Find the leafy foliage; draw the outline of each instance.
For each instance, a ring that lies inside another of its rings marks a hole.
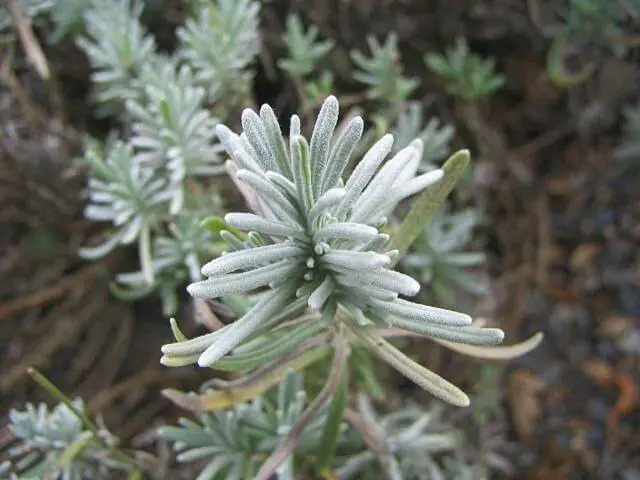
[[[598,0],[566,0],[563,14],[564,22],[561,34],[567,41],[580,44],[584,46],[603,46],[607,45],[613,48],[614,52],[621,54],[626,50],[624,46],[614,44],[611,39],[624,36],[630,25],[637,17],[640,12],[640,2],[633,0],[627,2]]]
[[[485,285],[481,280],[465,271],[481,265],[485,262],[485,254],[481,252],[472,252],[466,251],[469,243],[473,237],[473,232],[480,220],[480,215],[472,209],[450,213],[443,210],[439,211],[425,227],[424,234],[413,246],[413,252],[404,256],[402,260],[403,266],[418,276],[421,282],[430,286],[436,297],[448,304],[455,304],[455,289],[459,288],[472,294],[479,295],[485,293]]]
[[[220,174],[223,170],[219,153],[220,148],[214,141],[216,121],[204,107],[205,89],[196,86],[190,68],[185,65],[179,67],[174,63],[167,60],[162,60],[156,63],[147,63],[141,76],[145,93],[144,103],[130,99],[126,105],[133,122],[132,128],[134,133],[130,141],[131,145],[136,148],[136,162],[154,169],[166,169],[170,189],[174,192],[169,212],[176,214],[184,207],[184,181],[187,176]]]
[[[418,84],[418,79],[405,77],[401,74],[403,69],[397,45],[398,41],[396,33],[390,33],[382,44],[375,37],[369,36],[367,40],[370,52],[369,57],[358,51],[352,51],[351,56],[358,69],[353,75],[354,79],[367,87],[366,97],[393,105],[406,100]]]
[[[169,224],[167,235],[159,235],[154,238],[151,256],[154,281],[153,285],[147,284],[144,271],[117,274],[116,279],[117,283],[112,286],[112,291],[121,298],[128,299],[140,298],[147,295],[153,290],[157,291],[162,301],[163,313],[167,316],[173,315],[177,312],[178,304],[177,288],[189,280],[195,281],[201,278],[200,273],[201,257],[220,253],[215,249],[214,236],[201,226],[202,212],[183,211],[174,218]]]
[[[202,2],[195,18],[189,18],[185,26],[178,29],[178,36],[182,43],[178,56],[194,70],[196,83],[206,89],[207,99],[211,102],[221,102],[228,107],[235,105],[241,96],[247,92],[253,74],[250,67],[259,50],[258,23],[259,3],[251,0],[218,0],[214,2]]]
[[[422,104],[418,102],[408,102],[404,110],[399,113],[395,127],[391,132],[395,139],[393,153],[410,144],[414,139],[419,138],[423,143],[423,154],[420,165],[418,170],[427,171],[436,168],[435,163],[447,156],[451,152],[450,143],[454,134],[454,127],[447,124],[441,125],[440,120],[434,117],[429,120],[425,127]]]
[[[132,146],[117,140],[106,154],[106,159],[95,149],[86,151],[85,158],[91,169],[93,174],[89,181],[88,189],[89,203],[85,209],[85,217],[97,221],[106,221],[111,223],[115,230],[102,245],[94,247],[85,247],[79,252],[83,257],[92,259],[101,258],[120,244],[129,244],[138,239],[142,264],[148,284],[153,282],[150,266],[150,229],[156,221],[160,206],[171,199],[172,193],[164,179],[155,176],[152,169],[145,167],[134,161]]]
[[[211,299],[230,294],[247,293],[266,286],[270,287],[242,318],[210,334],[164,346],[162,362],[168,365],[183,365],[196,362],[201,366],[211,366],[253,336],[266,332],[309,309],[319,313],[322,318],[312,320],[312,325],[329,326],[335,322],[338,309],[346,309],[355,319],[353,327],[371,342],[371,326],[393,326],[427,335],[463,343],[494,344],[503,340],[501,330],[470,327],[471,318],[466,315],[409,302],[398,295],[414,296],[421,286],[413,278],[389,269],[398,252],[385,250],[390,237],[378,231],[398,203],[441,179],[444,171],[436,170],[416,176],[422,155],[422,141],[416,140],[379,168],[392,147],[393,137],[387,134],[369,150],[346,182],[340,178],[363,131],[363,120],[357,117],[348,122],[332,148],[331,141],[338,119],[338,101],[329,96],[319,112],[310,143],[300,134],[300,122],[297,116],[292,116],[288,153],[276,118],[268,104],[262,107],[259,115],[247,108],[241,116],[245,134],[238,136],[222,125],[217,128],[220,139],[238,167],[237,178],[253,188],[258,200],[259,213],[228,213],[224,219],[230,227],[251,232],[255,239],[252,248],[247,248],[230,232],[223,233],[236,250],[206,264],[201,271],[208,279],[189,285],[188,290],[194,297]],[[422,385],[453,403],[468,404],[468,398],[455,387],[449,386],[451,396],[430,382]],[[316,334],[317,330],[309,328],[306,335]]]
[[[129,99],[139,100],[143,92],[139,77],[145,64],[153,59],[155,52],[155,41],[146,31],[139,19],[143,9],[143,4],[136,0],[112,0],[114,1],[92,3],[91,8],[85,13],[86,35],[77,39],[77,44],[87,55],[93,69],[92,77],[95,99],[101,108],[98,113],[108,115],[121,112],[125,101]]]
[[[288,57],[278,61],[278,66],[296,78],[302,78],[312,73],[317,63],[327,55],[334,45],[333,40],[329,39],[321,41],[318,40],[318,27],[312,24],[305,33],[301,18],[296,14],[290,14],[287,19],[285,36],[284,34],[284,40],[287,47]]]
[[[9,453],[13,463],[9,467],[20,473],[21,478],[40,478],[82,480],[89,478],[94,479],[107,479],[114,470],[124,470],[128,468],[112,457],[110,452],[97,440],[92,432],[85,429],[80,420],[65,404],[60,403],[50,411],[44,402],[38,406],[28,403],[23,411],[11,410],[9,414],[11,432],[21,443],[17,446],[12,448]],[[108,446],[117,444],[117,439],[103,426],[99,433]],[[74,408],[82,412],[85,406],[80,398],[73,402]]]
[[[453,47],[447,50],[444,55],[433,53],[426,54],[424,58],[426,64],[429,69],[445,78],[448,82],[445,88],[448,93],[466,100],[472,100],[484,97],[493,93],[503,86],[505,81],[504,77],[494,72],[495,64],[494,59],[485,59],[471,52],[466,40],[462,37],[458,37]]]
[[[17,4],[23,14],[29,19],[33,21],[39,16],[48,11],[57,3],[53,0],[18,0]],[[0,4],[0,42],[12,40],[14,34],[10,31],[13,24],[13,20],[9,11],[8,5]]]
[[[94,3],[100,3],[95,0],[55,0],[52,4],[49,13],[49,17],[54,27],[54,32],[52,33],[51,42],[56,43],[69,36],[77,34],[84,28],[84,15]]]
[[[624,130],[624,140],[620,146],[614,152],[616,158],[621,161],[632,163],[637,163],[640,158],[640,103],[626,108],[624,114],[625,119]]]
[[[376,414],[370,401],[366,396],[360,395],[358,399],[359,413],[364,424],[382,443],[380,452],[374,452],[368,449],[345,458],[343,463],[336,470],[338,477],[343,479],[356,478],[372,478],[381,467],[388,479],[422,479],[445,478],[443,469],[434,456],[442,453],[454,451],[461,441],[461,435],[442,421],[442,409],[437,405],[426,411],[415,406],[404,407],[381,418]]]
[[[432,118],[425,126],[421,104],[408,102],[419,81],[404,75],[395,32],[382,42],[368,36],[369,55],[352,51],[356,81],[365,86],[375,130],[371,143],[362,142],[364,120],[355,116],[338,129],[338,101],[332,96],[334,72],[317,68],[333,47],[333,39],[320,40],[315,24],[305,29],[298,15],[288,17],[285,40],[288,56],[277,63],[292,77],[305,115],[323,103],[310,140],[303,137],[300,118],[294,115],[286,139],[270,106],[243,111],[241,136],[219,123],[233,120],[236,106],[247,102],[259,47],[259,2],[247,0],[188,0],[186,25],[177,28],[178,46],[175,52],[160,53],[140,20],[146,3],[138,0],[21,2],[34,19],[47,8],[55,30],[53,40],[84,30],[77,42],[93,68],[94,97],[103,115],[118,115],[119,140],[102,150],[91,146],[84,155],[91,172],[85,218],[109,224],[109,236],[101,246],[81,249],[85,258],[99,258],[118,246],[138,242],[141,270],[118,274],[111,290],[122,298],[138,298],[153,292],[160,294],[166,316],[178,311],[177,289],[187,281],[197,308],[213,304],[231,322],[212,332],[188,340],[171,319],[176,342],[163,346],[162,363],[170,367],[194,364],[251,375],[221,388],[183,396],[200,403],[198,422],[182,419],[179,426],[163,427],[159,432],[174,444],[180,462],[204,462],[199,478],[251,478],[259,468],[284,480],[305,469],[327,478],[334,468],[356,477],[378,469],[379,450],[365,451],[363,439],[343,423],[351,378],[371,393],[383,398],[371,355],[376,355],[422,387],[454,405],[466,406],[470,399],[456,387],[410,359],[384,338],[389,335],[418,333],[467,354],[482,356],[481,346],[499,343],[504,335],[499,329],[472,327],[469,315],[407,301],[421,288],[415,278],[393,268],[467,165],[469,152],[458,152],[439,169],[433,165],[448,154],[454,129]],[[92,425],[69,416],[60,405],[51,413],[28,405],[26,413],[14,414],[15,433],[29,446],[17,452],[21,467],[52,469],[63,478],[99,478],[123,466],[112,460],[107,447],[115,440],[105,431],[99,443]],[[390,478],[436,476],[443,471],[431,454],[453,451],[458,437],[439,421],[439,414],[408,407],[379,419],[365,398],[360,404],[360,415],[381,440],[383,467]],[[404,263],[411,271],[413,254],[431,282],[461,279],[473,257],[461,251],[472,231],[468,219],[453,215],[439,218],[425,236],[426,253],[417,248]],[[493,72],[493,63],[470,54],[466,45],[443,59],[454,88],[477,97],[493,92],[504,80]],[[215,216],[216,184],[201,177],[223,172],[218,136],[231,160],[224,166],[254,213],[229,213],[223,220]],[[321,377],[327,369],[317,363],[334,353],[329,375],[317,397],[308,403],[300,371],[315,362]],[[405,223],[394,233],[388,221],[398,203],[423,192]],[[365,143],[361,160],[350,169],[360,143]],[[277,394],[259,395],[283,379]],[[284,453],[287,460],[270,470],[267,466]],[[129,461],[135,475],[141,472],[134,458]],[[396,142],[386,132],[393,123]],[[409,235],[403,225],[418,225]],[[409,272],[421,280],[422,271]]]
[[[198,414],[199,423],[181,417],[178,426],[164,426],[159,429],[159,434],[171,441],[178,452],[178,462],[191,462],[203,459],[207,462],[198,476],[198,480],[211,479],[239,479],[252,478],[262,462],[276,447],[283,437],[297,422],[307,402],[307,395],[303,385],[303,375],[291,372],[285,376],[276,394],[258,397],[248,404],[244,403],[235,405],[232,410]],[[296,456],[303,458],[313,454],[317,450],[326,418],[327,407],[318,412],[304,431],[303,438],[296,450]],[[295,479],[294,459],[290,457],[287,462],[278,470],[278,479]]]

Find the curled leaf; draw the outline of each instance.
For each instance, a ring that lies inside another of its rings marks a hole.
[[[433,341],[459,353],[477,358],[493,360],[508,360],[516,358],[526,354],[533,350],[540,344],[544,337],[543,332],[538,332],[530,338],[520,343],[506,346],[486,346],[462,344],[432,337],[430,337]]]

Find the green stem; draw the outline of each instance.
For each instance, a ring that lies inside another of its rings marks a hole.
[[[346,362],[343,368],[339,384],[331,399],[331,404],[328,416],[324,427],[322,439],[317,457],[316,468],[317,474],[322,478],[327,478],[335,453],[340,435],[344,412],[348,397],[349,371],[349,362]]]
[[[295,448],[299,443],[302,433],[313,417],[323,405],[334,394],[340,383],[344,369],[348,358],[348,344],[341,330],[334,339],[334,354],[329,375],[326,382],[318,396],[308,405],[298,420],[292,427],[278,446],[261,467],[255,477],[256,480],[267,480],[274,474],[276,470],[293,452]]]
[[[123,463],[131,467],[135,472],[140,470],[135,461],[120,450],[111,445],[100,435],[100,431],[98,427],[85,413],[78,410],[71,399],[66,395],[52,382],[35,368],[29,367],[26,372],[45,390],[57,400],[65,405],[80,421],[84,427],[92,433],[96,440],[106,449],[110,450],[114,456]]]
[[[394,265],[403,256],[423,231],[424,226],[443,204],[446,198],[463,175],[470,163],[470,155],[468,150],[459,150],[450,157],[443,166],[444,178],[434,185],[425,190],[418,198],[400,226],[394,233],[389,246],[388,250],[398,250],[399,254],[395,258]]]
[[[151,286],[154,282],[154,276],[152,264],[150,230],[149,226],[146,222],[141,230],[139,241],[139,253],[142,271],[147,284]]]

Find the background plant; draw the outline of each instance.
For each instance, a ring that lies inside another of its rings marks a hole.
[[[407,270],[414,272],[423,284],[429,285],[434,296],[445,304],[450,305],[461,304],[455,293],[457,289],[476,295],[483,295],[486,291],[485,282],[470,273],[472,269],[481,265],[485,262],[486,257],[483,252],[466,251],[473,238],[473,232],[482,219],[478,212],[471,209],[448,214],[444,209],[439,211],[425,227],[423,236],[414,244],[413,251],[405,256],[402,261]]]
[[[608,55],[613,55],[619,58],[625,57],[630,50],[629,46],[633,43],[629,41],[637,26],[637,19],[640,12],[640,3],[634,0],[629,2],[615,1],[611,2],[599,0],[564,0],[546,5],[538,0],[529,0],[528,4],[530,16],[546,36],[551,38],[552,43],[547,56],[547,72],[550,80],[556,85],[564,88],[586,82],[596,70],[601,61]],[[552,19],[552,23],[542,18]]]
[[[317,26],[311,24],[306,31],[299,15],[291,14],[287,17],[286,30],[283,37],[287,50],[287,56],[278,61],[278,66],[290,75],[298,90],[298,94],[302,99],[304,111],[321,103],[322,99],[328,95],[333,90],[333,73],[329,70],[323,70],[318,74],[318,64],[324,59],[334,46],[334,42],[330,39],[322,40],[318,39],[319,32]]]
[[[21,441],[20,445],[13,448],[11,454],[15,459],[15,464],[6,466],[21,472],[21,477],[32,478],[42,478],[46,475],[50,478],[80,479],[89,478],[108,478],[110,470],[126,470],[128,466],[118,463],[116,459],[109,459],[110,453],[94,438],[93,433],[84,429],[80,421],[65,404],[58,404],[50,412],[45,403],[39,405],[27,404],[23,411],[13,410],[9,413],[11,433]],[[117,440],[103,426],[99,432],[104,441],[110,444]],[[73,406],[81,412],[85,408],[81,399],[76,399]]]
[[[86,414],[83,400],[79,398],[72,400],[59,390],[57,386],[39,372],[30,368],[29,373],[38,384],[60,401],[51,411],[45,403],[35,405],[27,403],[24,410],[12,409],[9,413],[9,431],[18,442],[8,451],[9,459],[0,465],[0,475],[10,473],[11,478],[45,478],[78,480],[88,478],[104,479],[111,478],[115,471],[125,475],[130,479],[140,478],[141,469],[137,466],[134,460],[118,447],[119,440],[107,430],[101,421],[96,424]]]
[[[198,477],[204,479],[238,479],[251,478],[258,470],[261,464],[277,446],[280,441],[299,419],[307,403],[307,394],[304,388],[302,373],[288,372],[276,392],[272,391],[247,403],[236,404],[231,410],[200,413],[196,416],[200,422],[195,422],[186,418],[181,418],[178,426],[164,426],[159,429],[159,434],[170,441],[179,453],[177,458],[179,462],[193,462],[206,458],[206,462]],[[290,457],[278,471],[278,479],[299,478],[301,466],[318,450],[322,436],[323,426],[326,422],[329,404],[325,404],[315,415],[305,430],[296,451],[295,457]]]
[[[214,129],[219,120],[216,115],[225,115],[233,105],[232,96],[241,95],[252,75],[248,65],[257,53],[257,2],[222,2],[193,5],[192,16],[178,32],[179,46],[172,55],[158,53],[153,38],[140,22],[144,4],[125,0],[90,6],[85,15],[88,35],[78,40],[94,68],[95,99],[104,115],[117,115],[126,121],[125,128],[113,134],[121,139],[112,153],[109,146],[103,154],[87,148],[85,156],[95,178],[88,184],[88,195],[92,202],[86,209],[88,218],[112,223],[114,230],[103,249],[85,248],[81,253],[92,258],[101,258],[119,243],[126,244],[138,240],[142,275],[133,272],[119,275],[112,291],[123,299],[133,299],[155,292],[160,293],[166,314],[174,313],[178,307],[176,291],[187,278],[196,279],[201,254],[216,250],[213,238],[196,225],[218,209],[219,197],[212,177],[224,172]],[[107,184],[100,183],[104,172],[97,166],[114,162],[109,155],[120,157],[120,176],[112,173]],[[182,231],[175,226],[191,222],[191,227]],[[107,213],[107,204],[114,209],[114,213]]]
[[[447,82],[445,89],[449,94],[467,100],[473,100],[488,96],[502,87],[505,81],[503,76],[495,72],[495,61],[489,58],[485,59],[471,52],[465,37],[458,37],[454,45],[443,54],[429,53],[424,56],[425,63],[430,70],[445,78]]]

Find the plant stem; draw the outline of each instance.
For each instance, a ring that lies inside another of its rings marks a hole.
[[[339,384],[331,399],[331,405],[327,419],[323,430],[323,434],[316,460],[316,471],[319,476],[325,478],[330,477],[331,466],[335,453],[341,431],[341,427],[343,420],[345,407],[348,399],[349,373],[349,362],[345,362],[341,375]],[[344,325],[340,323],[338,335],[343,336]]]
[[[147,284],[151,286],[154,282],[154,277],[152,263],[150,230],[149,225],[145,222],[141,230],[139,240],[139,254],[141,262],[141,266],[144,277]]]
[[[114,456],[123,463],[131,467],[135,472],[140,470],[136,462],[122,451],[109,443],[100,435],[100,431],[98,427],[84,412],[80,412],[75,406],[70,398],[66,395],[52,382],[35,368],[29,367],[26,371],[37,383],[57,400],[61,402],[79,419],[83,426],[91,432],[97,441],[106,449],[110,450]]]
[[[256,480],[269,480],[276,470],[293,452],[299,441],[304,430],[317,412],[334,393],[340,384],[343,370],[346,364],[349,350],[345,335],[340,331],[334,338],[334,356],[329,375],[326,382],[318,396],[312,401],[275,450],[262,466],[255,477]]]

